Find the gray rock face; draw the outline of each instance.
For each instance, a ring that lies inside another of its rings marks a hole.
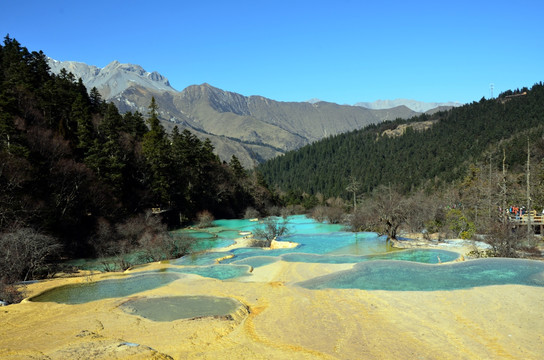
[[[132,64],[122,64],[117,61],[113,61],[103,68],[72,61],[57,61],[49,58],[49,65],[53,73],[59,73],[64,67],[68,72],[72,72],[77,78],[81,78],[88,90],[96,87],[106,101],[120,94],[129,87],[135,84],[146,88],[164,91],[170,91],[175,92],[176,90],[170,86],[168,79],[156,72],[148,73],[141,66]]]
[[[88,90],[96,87],[106,101],[113,101],[121,112],[136,111],[146,114],[152,97],[156,100],[163,126],[169,131],[176,125],[182,130],[187,128],[201,138],[210,138],[221,160],[229,161],[232,155],[236,155],[245,167],[251,167],[260,162],[328,136],[361,128],[370,124],[398,118],[407,118],[420,114],[404,106],[374,110],[359,106],[340,105],[316,100],[312,102],[279,102],[259,96],[248,97],[216,88],[208,84],[192,85],[179,92],[171,87],[167,78],[156,72],[147,72],[140,65],[124,64],[114,61],[103,68],[70,61],[60,62],[49,58],[49,64],[53,73],[58,73],[64,68],[82,80]]]

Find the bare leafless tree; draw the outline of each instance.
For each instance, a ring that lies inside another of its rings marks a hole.
[[[352,193],[353,197],[353,210],[356,211],[357,207],[357,201],[356,203],[357,195],[357,194],[361,186],[361,184],[357,179],[355,176],[350,176],[348,186],[347,184],[346,191]]]
[[[350,227],[355,231],[374,231],[386,235],[392,239],[396,239],[399,228],[406,222],[409,212],[413,210],[406,198],[402,196],[399,192],[390,186],[380,186],[373,192],[372,197],[367,199],[352,216],[350,220]]]
[[[213,224],[214,218],[212,214],[207,210],[202,210],[204,211],[200,211],[197,215],[197,226],[198,228],[202,228],[211,227]]]
[[[512,223],[496,221],[491,228],[489,234],[485,237],[485,241],[491,246],[491,250],[488,253],[489,256],[498,257],[519,257],[519,251],[523,248],[524,233],[518,229],[512,226]]]
[[[61,246],[56,239],[50,236],[42,234],[31,228],[22,228],[8,233],[0,234],[0,275],[5,283],[11,283],[16,281],[32,279],[38,271],[45,267],[49,260],[60,252]]]
[[[253,243],[254,246],[269,247],[272,241],[273,240],[280,236],[288,234],[288,224],[287,220],[283,219],[279,219],[276,217],[269,217],[262,220],[262,225],[254,230],[253,234],[255,239]]]

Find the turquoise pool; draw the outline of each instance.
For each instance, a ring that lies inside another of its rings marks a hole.
[[[66,304],[80,304],[103,299],[129,296],[141,292],[157,288],[168,284],[180,278],[180,276],[174,273],[157,272],[157,273],[138,275],[128,275],[123,278],[68,285],[58,287],[45,292],[30,299],[35,302],[54,302]]]
[[[264,266],[277,261],[325,263],[356,263],[364,261],[383,259],[396,259],[427,263],[433,263],[453,261],[458,257],[458,253],[440,250],[400,250],[392,247],[385,237],[378,236],[374,233],[357,233],[342,231],[342,225],[321,223],[304,216],[297,215],[288,218],[288,224],[289,234],[279,238],[280,241],[290,241],[299,244],[296,248],[284,249],[239,248],[228,251],[218,252],[211,251],[191,255],[171,261],[171,264],[186,267],[174,270],[178,272],[188,272],[223,280],[232,278],[240,271],[240,276],[248,275],[236,268],[231,270],[227,267],[217,268],[218,258],[222,265],[247,265],[253,268]],[[213,228],[199,230],[208,233],[234,235],[239,238],[241,233],[255,231],[263,223],[247,220],[216,220]]]
[[[459,253],[443,250],[436,250],[410,249],[385,253],[368,255],[327,255],[309,254],[293,253],[282,255],[281,259],[285,261],[292,262],[331,263],[329,264],[352,263],[357,263],[365,261],[378,260],[399,260],[423,263],[431,264],[435,264],[443,262],[450,262],[455,260],[459,257]]]
[[[213,249],[206,253],[188,256],[171,262],[176,265],[201,266],[217,264],[217,259],[222,258],[221,264],[246,264],[256,268],[279,260],[296,262],[337,263],[352,263],[380,259],[400,259],[408,261],[431,263],[446,262],[454,260],[458,257],[457,253],[439,250],[432,250],[402,251],[392,247],[385,237],[378,236],[374,233],[357,233],[342,231],[342,225],[320,223],[305,216],[289,216],[288,221],[289,234],[278,239],[282,241],[290,241],[300,244],[296,248],[271,250],[258,248],[239,248],[224,252],[214,252]],[[217,220],[214,228],[204,229],[214,233],[256,231],[254,230],[263,224],[248,220]],[[264,260],[267,256],[271,260]]]
[[[544,286],[544,262],[531,260],[498,258],[481,259],[438,265],[431,265],[401,261],[385,261],[363,262],[356,264],[353,269],[319,277],[296,284],[309,289],[324,289],[328,288],[345,289],[379,290],[398,291],[423,291],[452,290],[494,285],[516,284],[534,286]]]
[[[194,266],[176,267],[166,268],[166,272],[173,272],[189,274],[196,274],[205,277],[213,278],[221,280],[225,280],[229,279],[238,278],[244,276],[249,276],[251,268],[249,265],[233,265],[235,264],[227,265],[220,264],[218,265],[198,266]]]
[[[252,267],[253,268],[255,268],[267,265],[278,261],[283,258],[278,257],[268,256],[252,256],[254,257],[250,257],[232,262],[231,264],[242,265],[248,265]]]
[[[372,233],[331,232],[329,233],[311,233],[307,234],[301,233],[284,236],[278,239],[281,241],[291,241],[300,244],[298,247],[290,249],[280,249],[270,250],[254,248],[241,248],[232,250],[233,257],[225,261],[227,263],[255,256],[277,256],[285,254],[299,253],[324,255],[325,254],[352,254],[351,250],[357,248],[357,254],[363,255],[367,255],[397,251],[397,249],[392,248],[389,242],[385,241],[385,237],[379,237]]]
[[[232,234],[211,232],[207,231],[201,231],[190,229],[179,230],[170,232],[170,235],[174,237],[181,236],[187,236],[192,238],[196,240],[192,247],[192,251],[199,252],[209,250],[214,248],[225,247],[230,245],[234,243],[234,240],[237,236],[238,232],[232,232]]]
[[[354,233],[342,231],[341,225],[322,224],[302,216],[289,217],[290,234],[278,240],[297,242],[299,247],[288,249],[268,250],[257,248],[240,248],[227,251],[207,251],[170,261],[171,266],[158,271],[149,271],[117,279],[64,286],[51,290],[33,298],[32,301],[52,301],[69,304],[77,304],[106,298],[123,297],[163,286],[179,278],[184,274],[192,274],[220,280],[232,280],[242,278],[251,278],[253,269],[279,261],[336,264],[354,264],[353,268],[302,282],[296,285],[310,289],[343,288],[371,290],[413,291],[453,290],[481,286],[509,284],[519,284],[533,286],[544,286],[544,262],[514,259],[486,259],[452,262],[458,258],[457,252],[434,249],[419,249],[401,250],[393,248],[385,238],[372,233]],[[253,231],[261,224],[247,220],[217,220],[213,228],[188,231],[205,244],[201,246],[223,247],[223,241],[230,243],[244,231]],[[173,232],[180,235],[184,231]]]
[[[235,312],[244,306],[240,302],[234,299],[209,296],[176,296],[172,297],[145,298],[130,300],[124,303],[121,307],[125,312],[143,317],[155,321],[172,321],[180,319],[190,319],[204,317],[225,317]]]

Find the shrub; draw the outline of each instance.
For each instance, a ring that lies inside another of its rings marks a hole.
[[[326,217],[329,223],[332,224],[338,224],[344,221],[345,214],[342,208],[336,207],[327,207],[326,210]]]
[[[468,239],[472,238],[475,232],[475,226],[474,222],[469,221],[465,215],[458,209],[452,209],[446,214],[446,219],[449,229],[455,233],[457,237],[464,239]]]
[[[42,234],[30,228],[21,228],[9,233],[0,234],[0,275],[3,282],[9,284],[18,281],[32,279],[39,271],[43,271],[52,257],[59,253],[61,246],[56,239],[50,236]]]
[[[213,225],[212,223],[214,219],[213,215],[207,210],[204,210],[198,213],[197,214],[197,225],[195,225],[199,228],[203,228],[210,227]]]
[[[288,234],[288,222],[284,220],[279,219],[276,217],[268,217],[262,221],[263,226],[257,228],[254,232],[254,237],[253,246],[269,247],[272,241],[273,240],[280,236]]]
[[[491,246],[491,249],[487,252],[488,256],[499,257],[518,257],[518,251],[522,249],[523,246],[524,232],[512,227],[512,225],[507,222],[504,223],[498,222],[491,227],[490,234],[485,237],[485,242]]]
[[[310,216],[317,221],[322,222],[327,221],[332,224],[336,224],[341,223],[344,219],[345,214],[342,208],[335,206],[331,206],[317,205],[313,210]]]
[[[244,219],[250,219],[259,218],[260,216],[259,212],[254,208],[252,207],[247,207],[244,214]]]
[[[327,219],[326,210],[326,206],[321,205],[317,205],[312,211],[310,215],[312,218],[319,222],[323,222]]]
[[[23,291],[22,291],[13,284],[6,283],[0,279],[0,300],[5,302],[9,304],[18,303],[23,300],[25,296]]]
[[[266,214],[267,212],[268,216],[281,216],[282,212],[282,208],[279,206],[273,205],[275,206],[271,206],[266,209]]]

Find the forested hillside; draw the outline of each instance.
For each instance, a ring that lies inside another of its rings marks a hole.
[[[141,66],[132,64],[121,64],[115,61],[102,68],[72,61],[57,61],[49,59],[49,64],[53,73],[58,74],[64,69],[71,72],[89,88],[96,87],[103,98],[116,104],[121,113],[138,111],[145,113],[152,96],[159,106],[159,117],[168,134],[176,123],[182,129],[188,129],[201,139],[209,138],[221,159],[228,161],[234,154],[245,168],[251,168],[264,161],[332,134],[336,134],[360,128],[369,124],[400,118],[406,119],[418,114],[407,107],[398,105],[379,109],[370,109],[358,106],[350,106],[320,101],[312,103],[306,102],[282,102],[260,96],[246,96],[214,87],[206,83],[199,85],[191,85],[179,92],[175,91],[163,75],[146,72]]]
[[[265,207],[273,202],[271,194],[257,177],[246,173],[234,156],[229,164],[220,162],[210,142],[199,140],[192,132],[175,130],[168,136],[159,122],[157,104],[152,100],[146,115],[128,112],[121,116],[113,103],[105,103],[95,88],[90,91],[70,73],[63,71],[57,75],[50,74],[46,56],[41,52],[30,52],[15,40],[6,37],[0,53],[0,234],[2,239],[23,229],[28,229],[58,241],[61,247],[54,252],[58,255],[72,256],[95,255],[104,245],[117,242],[118,225],[141,217],[153,208],[158,209],[173,223],[193,220],[199,212],[206,211],[220,218],[239,216],[248,206],[263,211]]]
[[[369,192],[381,184],[394,186],[405,193],[423,186],[429,189],[437,189],[466,175],[468,166],[488,156],[493,157],[492,165],[496,170],[502,166],[503,148],[506,154],[505,165],[514,170],[525,164],[527,151],[527,136],[534,145],[544,132],[544,86],[540,82],[531,88],[505,92],[496,99],[484,99],[467,105],[431,115],[422,115],[407,121],[401,120],[369,126],[364,129],[333,136],[291,152],[262,164],[259,168],[269,183],[287,192],[314,194],[320,193],[326,197],[335,196],[348,197],[349,193],[346,189],[351,179],[356,179],[361,193]],[[416,131],[409,127],[402,136],[385,136],[384,131],[407,123],[436,120],[428,130]]]

